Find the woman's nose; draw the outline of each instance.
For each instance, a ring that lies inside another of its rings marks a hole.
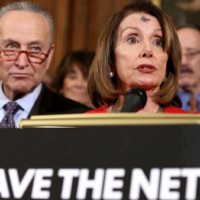
[[[140,57],[147,58],[151,58],[153,55],[152,49],[150,43],[148,42],[144,42],[142,49],[140,53]]]
[[[87,86],[87,83],[85,79],[83,78],[79,78],[76,83],[78,87],[83,87],[83,88]]]

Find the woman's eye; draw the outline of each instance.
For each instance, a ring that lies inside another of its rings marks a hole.
[[[133,44],[138,43],[135,37],[129,37],[131,38],[127,38],[129,39],[127,40],[129,44]]]
[[[154,44],[159,47],[162,47],[163,45],[163,40],[162,39],[158,39],[154,41]]]
[[[69,75],[69,79],[73,79],[73,80],[77,78],[77,76],[75,75]]]

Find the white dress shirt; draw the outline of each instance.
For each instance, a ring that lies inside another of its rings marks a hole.
[[[42,88],[42,84],[40,84],[34,89],[35,90],[22,98],[16,100],[15,102],[16,102],[20,105],[22,109],[19,109],[15,115],[14,116],[15,126],[18,127],[18,125],[21,119],[26,119],[34,104],[40,93]],[[0,122],[1,122],[3,118],[6,114],[6,112],[4,108],[3,108],[5,104],[6,104],[11,100],[7,98],[7,97],[4,93],[2,89],[2,81],[0,81]]]

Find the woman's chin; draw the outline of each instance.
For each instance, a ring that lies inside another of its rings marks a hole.
[[[133,86],[129,89],[136,87],[138,87],[144,89],[146,91],[152,90],[158,87],[159,89],[160,86],[161,85],[154,81],[144,81],[146,82],[142,81],[140,82],[136,83],[138,84],[131,85]]]

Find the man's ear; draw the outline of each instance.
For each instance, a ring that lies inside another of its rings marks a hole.
[[[51,49],[47,58],[47,63],[46,70],[48,70],[53,56],[54,54],[55,45],[53,44],[51,44]]]

